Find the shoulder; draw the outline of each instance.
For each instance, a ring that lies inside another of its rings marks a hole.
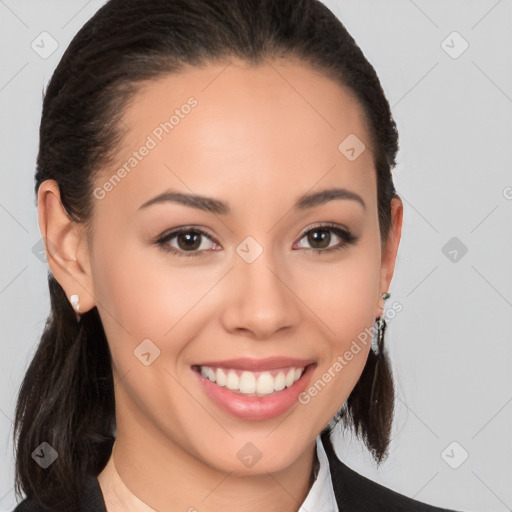
[[[43,509],[37,505],[34,501],[27,498],[20,503],[16,507],[13,512],[36,512],[43,511]]]
[[[322,433],[322,442],[328,457],[333,487],[339,509],[344,511],[379,512],[383,511],[404,512],[456,512],[448,509],[437,507],[420,502],[396,492],[361,475],[342,463],[336,456],[328,433]]]
[[[64,512],[107,512],[103,496],[97,477],[92,474],[88,474],[84,483],[80,506],[72,509],[66,508]],[[33,499],[26,498],[16,506],[13,512],[55,512],[63,510],[53,506],[51,510],[43,507]]]

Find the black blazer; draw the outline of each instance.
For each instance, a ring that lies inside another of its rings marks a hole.
[[[336,455],[327,433],[323,433],[321,437],[323,445],[328,457],[335,498],[340,512],[455,512],[448,509],[436,507],[419,502],[400,494],[377,483],[357,473],[341,462]],[[81,508],[70,512],[107,512],[100,486],[96,476],[91,474],[87,478],[84,485]],[[13,512],[48,512],[39,507],[33,500],[26,499],[17,506]]]

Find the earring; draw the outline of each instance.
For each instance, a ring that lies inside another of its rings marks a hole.
[[[79,298],[77,294],[74,294],[70,296],[70,301],[74,308],[76,312],[76,315],[77,323],[80,322],[81,317],[79,313],[80,309],[79,302]]]
[[[378,374],[379,364],[382,357],[384,346],[384,336],[385,330],[387,326],[386,322],[382,315],[376,319],[377,323],[377,339],[376,346],[374,352],[377,358],[375,365],[370,397],[370,406],[374,407],[378,404],[378,400],[375,397],[377,388],[378,380]],[[388,291],[381,296],[385,302],[391,295]]]

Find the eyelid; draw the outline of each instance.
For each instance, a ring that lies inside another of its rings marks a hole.
[[[329,222],[320,222],[312,225],[304,229],[299,237],[299,240],[303,238],[307,234],[311,231],[315,229],[331,229],[335,231],[339,231],[342,232],[351,238],[356,238],[346,226],[335,223]]]
[[[177,249],[169,245],[168,242],[183,233],[195,232],[198,233],[212,241],[215,247],[222,247],[215,238],[202,228],[191,225],[187,225],[185,226],[180,226],[169,230],[158,236],[153,242],[163,250],[174,255],[179,256],[191,257],[200,256],[207,252],[213,252],[204,250],[198,251],[185,251]]]
[[[299,241],[307,235],[311,231],[324,229],[328,231],[333,231],[338,237],[342,239],[342,242],[332,247],[320,249],[312,248],[303,248],[303,250],[311,252],[312,251],[316,253],[329,253],[338,249],[342,249],[357,242],[359,237],[355,235],[345,226],[330,222],[324,222],[322,223],[317,223],[304,229],[298,240]]]

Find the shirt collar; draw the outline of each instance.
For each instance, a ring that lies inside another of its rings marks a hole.
[[[327,512],[338,512],[338,508],[333,488],[328,458],[321,440],[321,435],[316,436],[316,450],[318,465],[316,478],[305,500],[300,507],[299,512],[314,512],[318,511]]]

